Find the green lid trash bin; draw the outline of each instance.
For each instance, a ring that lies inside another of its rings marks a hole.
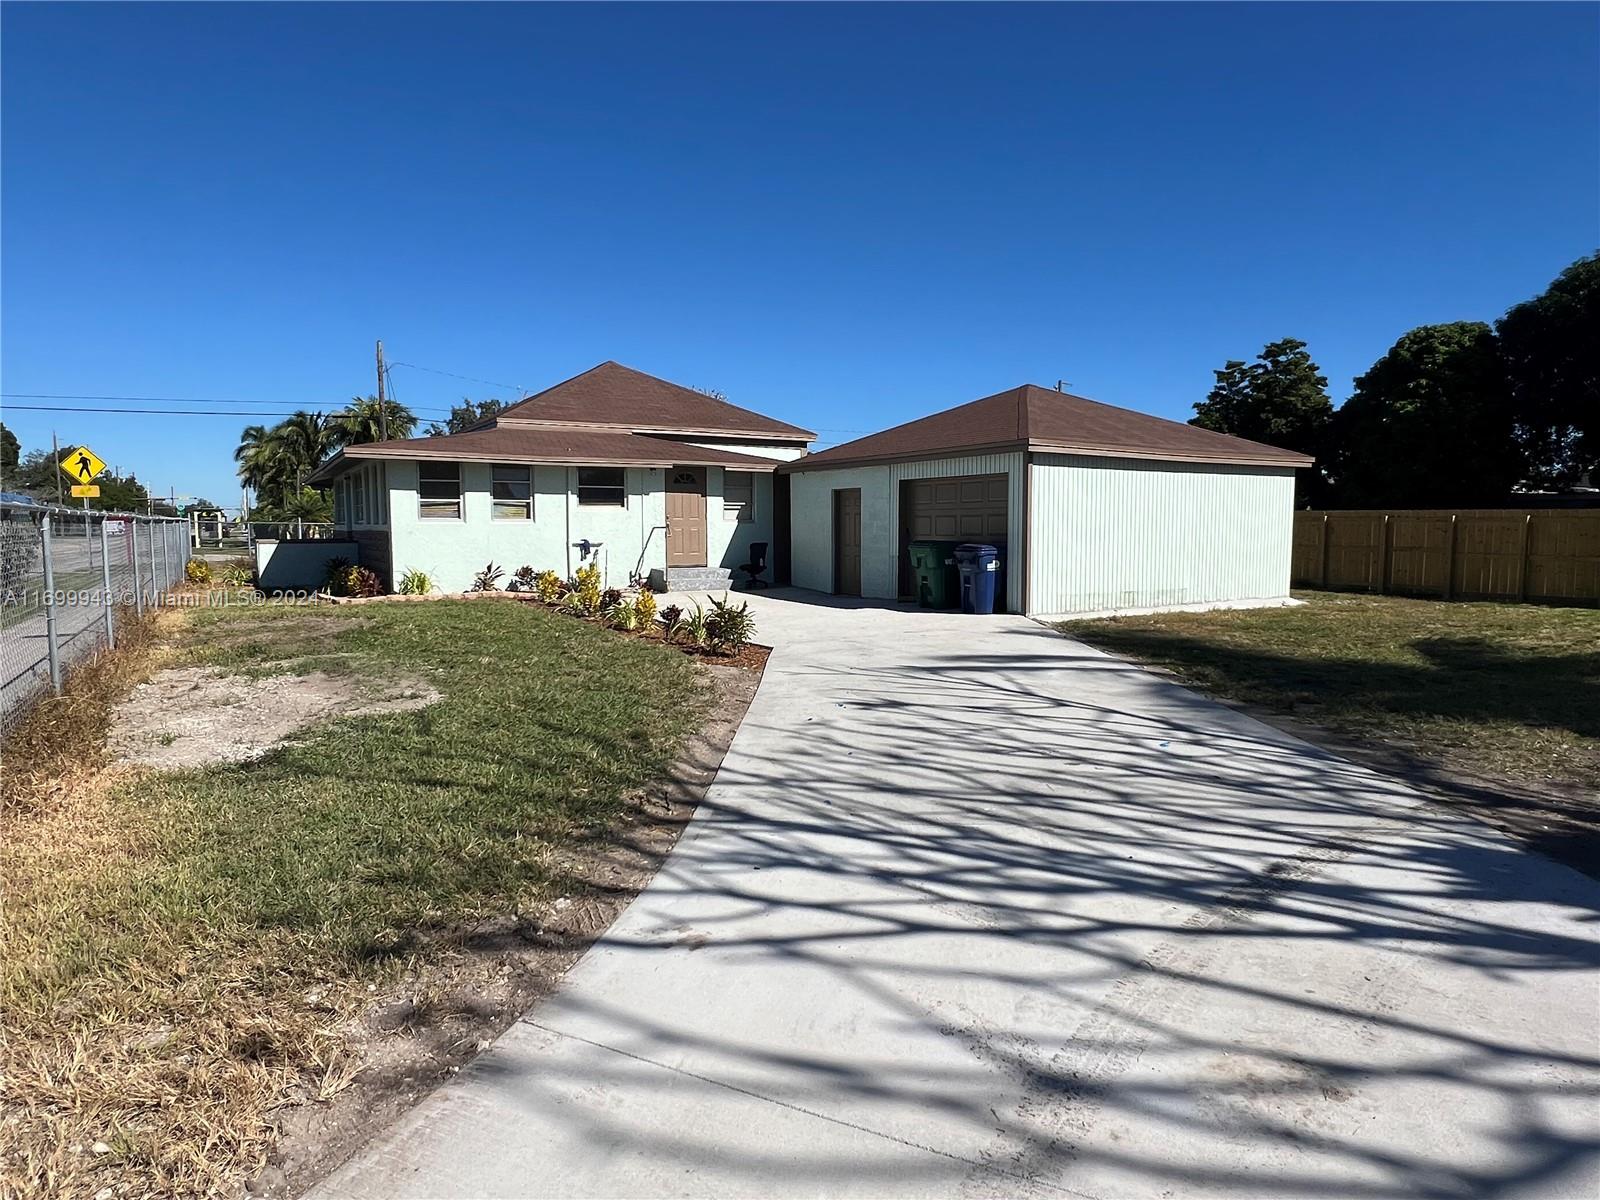
[[[950,541],[912,541],[908,547],[918,604],[923,607],[936,608],[954,608],[959,600],[959,586],[954,554],[955,547],[961,543]]]

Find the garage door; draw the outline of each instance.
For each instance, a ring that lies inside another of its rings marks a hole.
[[[976,541],[1004,546],[1007,539],[1008,513],[1008,482],[1006,474],[994,474],[903,481],[901,493],[901,571],[900,592],[903,597],[913,594],[908,548],[912,540]]]

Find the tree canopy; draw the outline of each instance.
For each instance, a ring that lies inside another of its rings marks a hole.
[[[0,471],[8,479],[19,463],[21,450],[20,442],[14,433],[2,423],[0,423]]]
[[[1530,485],[1547,488],[1572,486],[1584,476],[1600,471],[1600,253],[1580,260],[1563,271],[1541,295],[1512,307],[1497,324],[1497,334],[1515,410],[1514,435],[1526,463],[1525,474]]]
[[[1327,380],[1307,351],[1306,342],[1287,337],[1266,345],[1254,361],[1230,360],[1214,374],[1217,381],[1205,400],[1197,403],[1191,425],[1320,457],[1333,407],[1327,392]],[[1297,492],[1303,501],[1321,492],[1321,470],[1297,475]]]
[[[1329,466],[1339,503],[1345,507],[1440,507],[1503,503],[1520,477],[1520,459],[1512,440],[1512,413],[1506,375],[1492,329],[1481,321],[1421,326],[1403,335],[1355,384],[1353,395],[1337,412],[1331,427],[1333,449]]]
[[[409,438],[417,425],[417,418],[408,408],[392,400],[384,400],[381,413],[377,397],[370,395],[365,397],[354,397],[343,411],[334,414],[331,421],[340,445],[366,444],[384,440],[384,429],[389,440]]]
[[[442,436],[463,432],[496,415],[508,406],[504,401],[492,398],[477,402],[464,397],[461,403],[453,406],[446,422],[442,425],[437,422],[430,423],[426,432],[430,436]]]

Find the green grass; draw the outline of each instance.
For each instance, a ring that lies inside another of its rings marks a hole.
[[[1305,605],[1292,608],[1163,615],[1061,623],[1059,630],[1104,649],[1161,666],[1201,689],[1321,726],[1352,739],[1398,747],[1453,771],[1534,786],[1549,784],[1591,792],[1600,788],[1600,612],[1588,609],[1304,593]]]
[[[322,1087],[341,1071],[336,1026],[362,1004],[366,987],[430,951],[435,936],[516,912],[576,885],[562,873],[563,849],[616,818],[630,793],[660,776],[707,704],[706,687],[685,655],[522,603],[451,603],[195,610],[178,617],[177,664],[212,664],[248,676],[317,670],[430,684],[443,698],[422,711],[332,720],[310,728],[256,762],[130,777],[11,820],[5,852],[8,893],[0,971],[0,1020],[15,1052],[12,1085],[25,1117],[18,1129],[35,1186],[61,1194],[50,1173],[62,1170],[89,1193],[113,1181],[160,1194],[207,1194],[245,1178],[266,1143],[266,1115],[289,1089]],[[117,1154],[91,1163],[64,1148],[105,1127],[120,1130]],[[139,1051],[142,1030],[176,1030],[156,1051]]]

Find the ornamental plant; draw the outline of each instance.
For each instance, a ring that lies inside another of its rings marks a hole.
[[[533,589],[538,600],[546,604],[553,604],[560,600],[567,588],[566,582],[555,571],[547,569],[536,574],[533,581]]]
[[[484,569],[477,573],[469,590],[473,592],[485,592],[498,590],[499,582],[504,577],[504,570],[491,560]]]
[[[431,592],[433,586],[432,581],[426,572],[415,568],[404,573],[399,581],[398,590],[400,594],[409,595],[425,595]]]
[[[654,625],[657,615],[657,604],[654,593],[647,587],[642,587],[634,599],[633,606],[639,618],[638,624],[642,628],[649,629]]]
[[[208,584],[212,582],[213,574],[211,566],[203,560],[196,558],[191,558],[185,565],[185,576],[188,582],[195,584]]]
[[[531,565],[523,565],[514,572],[509,590],[520,592],[533,592],[537,575]]]
[[[710,610],[706,617],[706,644],[716,652],[730,655],[735,654],[749,643],[755,632],[755,622],[746,600],[734,607],[726,592],[720,601],[712,601]]]

